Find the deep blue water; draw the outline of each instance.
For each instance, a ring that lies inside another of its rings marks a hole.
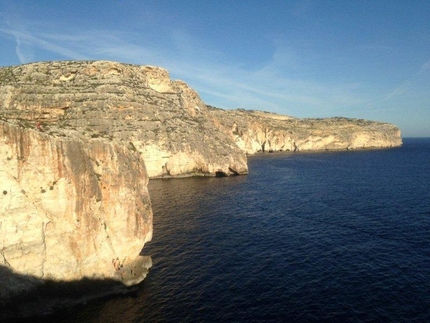
[[[319,153],[268,154],[249,158],[250,175],[227,178],[194,178],[151,181],[149,185],[154,214],[154,239],[144,247],[144,254],[153,256],[153,268],[134,297],[113,298],[79,309],[68,315],[70,320],[130,322],[326,322],[430,322],[430,139],[404,139],[403,147],[394,149]]]

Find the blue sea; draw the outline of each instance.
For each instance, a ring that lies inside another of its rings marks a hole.
[[[289,322],[430,322],[430,138],[405,138],[403,147],[391,149],[335,152],[263,154],[249,158],[250,175],[224,178],[192,178],[150,181],[149,188],[154,210],[154,238],[143,248],[143,254],[152,256],[154,266],[146,279],[132,295],[111,298],[78,307],[56,319],[73,322]]]

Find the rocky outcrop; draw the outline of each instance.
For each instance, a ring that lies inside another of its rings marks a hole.
[[[0,116],[8,120],[15,120],[34,128],[39,121],[48,133],[55,133],[62,128],[73,129],[86,138],[104,138],[129,143],[142,154],[150,177],[164,177],[197,175],[206,176],[244,174],[248,173],[246,155],[229,139],[229,135],[219,131],[208,118],[206,105],[201,101],[197,93],[181,81],[171,81],[167,71],[159,67],[129,65],[106,61],[84,62],[58,62],[36,63],[0,69]]]
[[[149,177],[207,176],[244,174],[248,172],[246,154],[253,154],[260,151],[290,151],[383,148],[401,145],[400,130],[391,124],[343,118],[317,119],[300,119],[263,112],[240,110],[229,111],[208,107],[202,102],[197,93],[184,82],[171,80],[167,71],[159,67],[130,65],[107,61],[67,61],[36,63],[0,69],[0,116],[8,120],[13,119],[34,127],[39,121],[48,132],[55,133],[58,128],[74,129],[86,138],[100,137],[129,143],[143,156]]]
[[[138,283],[146,274],[151,260],[139,256],[142,247],[152,237],[152,211],[147,189],[148,178],[192,176],[228,176],[248,173],[247,155],[260,152],[353,149],[394,147],[402,144],[399,128],[390,124],[345,118],[317,119],[300,119],[263,112],[239,110],[230,111],[213,108],[204,104],[197,93],[184,82],[171,80],[167,71],[159,67],[130,65],[107,61],[66,61],[37,63],[0,68],[0,268],[3,272],[17,274],[0,285],[0,300],[6,295],[17,295],[46,279],[56,281],[78,280],[84,277],[104,280],[108,279],[129,285]]]
[[[209,113],[216,125],[221,131],[230,135],[230,139],[242,150],[249,154],[254,154],[258,152],[299,151],[342,150],[356,149],[397,147],[402,145],[401,132],[397,127],[389,123],[377,122],[360,119],[337,118],[313,119],[302,119],[279,115],[267,112],[242,110],[226,111],[210,107]]]
[[[66,281],[84,278],[115,279],[127,285],[135,284],[145,277],[149,263],[140,256],[141,249],[152,236],[152,212],[147,187],[148,178],[143,161],[137,152],[123,144],[100,138],[87,139],[74,130],[61,130],[54,135],[0,120],[0,265],[10,267],[14,272],[38,278]],[[139,272],[140,276],[123,274],[125,268]]]

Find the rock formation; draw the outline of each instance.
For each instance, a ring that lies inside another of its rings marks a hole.
[[[35,126],[39,121],[49,133],[55,134],[58,128],[74,129],[86,138],[100,137],[129,143],[142,155],[150,178],[160,177],[201,176],[244,174],[248,172],[246,154],[253,154],[259,151],[284,151],[348,149],[393,147],[401,145],[400,130],[391,124],[344,118],[318,119],[300,119],[263,112],[240,110],[229,111],[208,107],[202,102],[197,93],[182,81],[172,81],[167,71],[159,67],[130,65],[107,61],[66,61],[56,62],[36,63],[0,69],[0,103],[2,107],[0,116],[8,120],[13,119]]]
[[[86,62],[71,62],[36,63],[0,69],[0,116],[8,120],[14,119],[35,127],[37,122],[41,122],[45,130],[53,135],[61,128],[74,129],[87,139],[99,137],[128,143],[141,153],[150,177],[182,176],[187,175],[244,174],[248,173],[246,155],[229,139],[229,135],[216,129],[206,115],[206,106],[200,99],[197,93],[181,81],[171,81],[166,70],[157,67],[129,65],[106,61]]]
[[[142,248],[152,235],[152,211],[147,189],[148,178],[192,176],[222,176],[248,174],[247,155],[257,152],[352,149],[391,147],[402,145],[399,129],[390,124],[343,118],[319,119],[300,119],[263,112],[242,110],[228,111],[206,106],[195,91],[182,81],[172,81],[167,71],[159,67],[130,65],[107,61],[65,61],[37,63],[0,68],[0,265],[18,273],[41,279],[70,280],[85,277],[112,278],[130,285],[139,282],[146,275],[147,259],[138,256]]]
[[[143,161],[137,152],[124,145],[98,138],[88,140],[71,130],[65,130],[55,136],[36,130],[23,128],[10,123],[0,122],[0,200],[0,230],[1,234],[0,247],[0,264],[7,264],[19,272],[41,278],[76,279],[83,277],[114,277],[117,273],[114,262],[131,265],[136,260],[145,242],[152,238],[152,213],[147,187],[148,180]]]
[[[254,154],[258,152],[299,151],[340,150],[356,149],[397,147],[402,145],[401,132],[397,127],[389,123],[377,122],[360,119],[351,119],[338,117],[321,119],[302,119],[279,115],[267,112],[242,110],[226,111],[210,107],[209,112],[212,119],[221,131],[230,135],[230,139],[235,142],[237,146],[248,154]]]

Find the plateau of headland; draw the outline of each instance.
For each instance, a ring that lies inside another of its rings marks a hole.
[[[7,305],[21,295],[40,289],[45,280],[68,282],[85,278],[113,280],[128,286],[138,283],[144,278],[151,264],[150,258],[140,256],[143,245],[152,238],[152,211],[147,185],[149,179],[191,176],[223,176],[248,174],[247,155],[259,152],[339,150],[394,147],[402,145],[400,130],[392,124],[349,118],[303,119],[259,111],[224,110],[208,106],[200,98],[197,92],[181,81],[171,80],[167,71],[159,67],[131,65],[108,61],[55,61],[0,68],[0,258],[0,266],[8,278],[0,281],[0,305]]]

